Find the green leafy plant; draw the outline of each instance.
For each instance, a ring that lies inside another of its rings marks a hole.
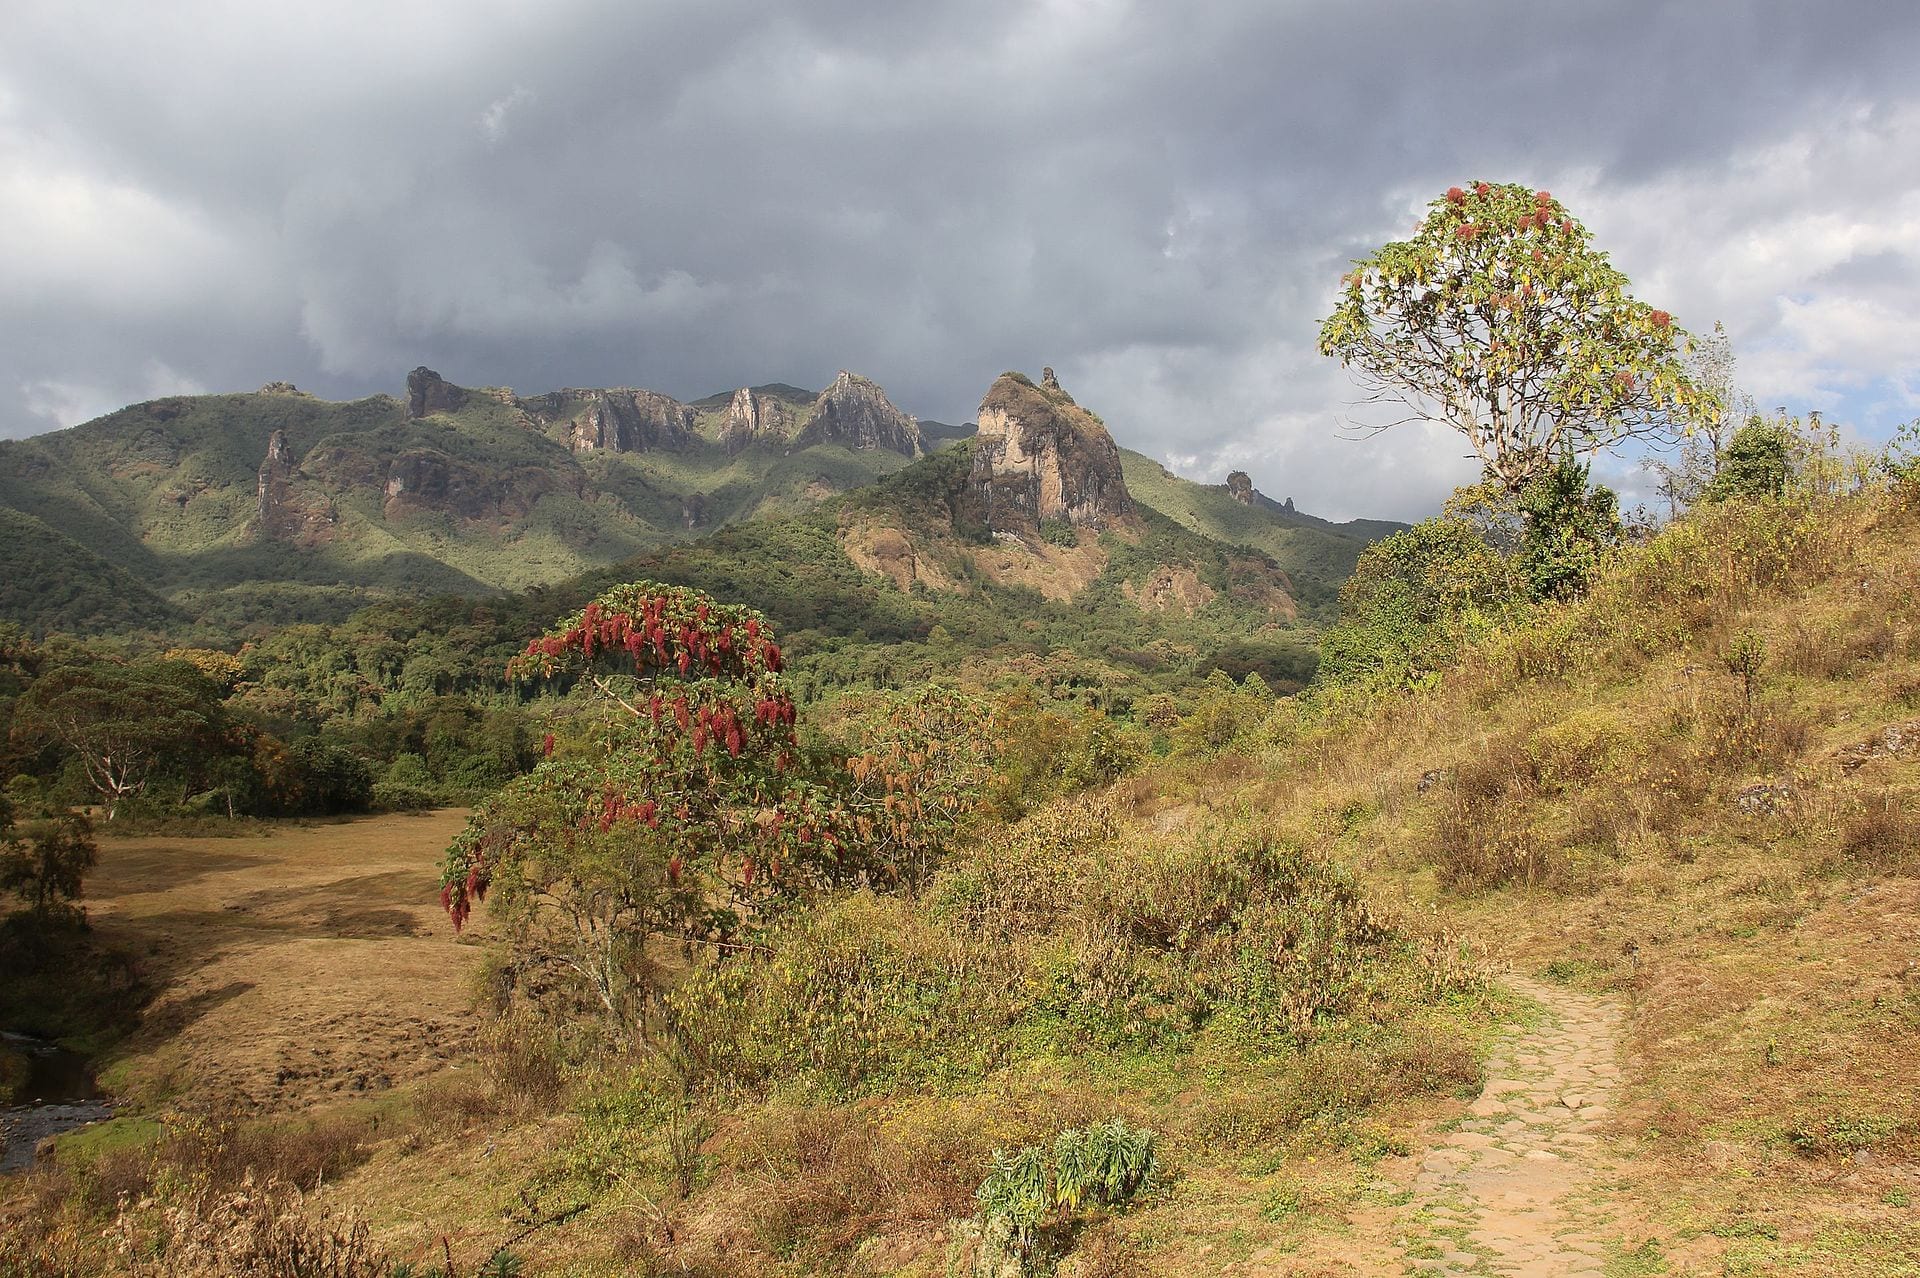
[[[552,754],[478,806],[442,863],[442,903],[458,929],[488,892],[524,976],[544,972],[582,988],[609,1018],[631,1022],[635,999],[650,990],[648,942],[656,939],[732,952],[753,948],[747,931],[765,927],[826,888],[861,882],[887,887],[922,873],[958,820],[991,750],[970,745],[984,713],[965,699],[932,692],[890,704],[851,758],[802,749],[780,647],[764,614],[687,589],[640,582],[613,587],[528,646],[509,672],[588,687],[600,720],[595,740]]]
[[[1085,1208],[1120,1209],[1151,1184],[1158,1171],[1154,1133],[1115,1119],[1105,1123],[1060,1131],[1049,1149],[1034,1144],[1010,1153],[996,1149],[991,1157],[990,1169],[977,1192],[979,1237],[989,1265],[1006,1259],[1015,1262],[1023,1272],[1054,1254],[1055,1234],[1069,1232]]]
[[[1630,438],[1667,435],[1719,410],[1714,394],[1696,384],[1681,358],[1689,341],[1667,313],[1630,297],[1627,280],[1591,242],[1587,231],[1550,192],[1482,181],[1451,189],[1432,203],[1410,240],[1388,243],[1343,278],[1341,299],[1321,327],[1319,349],[1351,369],[1374,400],[1392,401],[1419,418],[1443,423],[1464,436],[1490,476],[1513,493],[1554,466],[1564,451],[1583,456]]]

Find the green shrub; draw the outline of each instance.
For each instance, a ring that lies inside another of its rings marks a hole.
[[[1703,493],[1705,502],[1716,503],[1732,500],[1753,500],[1782,497],[1786,490],[1797,437],[1783,422],[1771,421],[1756,416],[1734,433],[1719,456],[1716,472]]]
[[[1411,682],[1453,661],[1466,641],[1513,616],[1522,604],[1521,587],[1505,558],[1465,519],[1445,517],[1427,521],[1371,544],[1360,556],[1353,575],[1340,591],[1340,619],[1323,635],[1317,682],[1333,685],[1380,680],[1391,685]]]
[[[1048,518],[1040,521],[1038,530],[1041,540],[1053,545],[1072,548],[1078,545],[1079,539],[1077,530],[1068,520],[1061,518]]]
[[[975,1195],[980,1209],[977,1223],[982,1255],[976,1260],[975,1273],[993,1273],[1010,1260],[1023,1273],[1049,1262],[1078,1223],[1083,1208],[1122,1209],[1151,1184],[1158,1172],[1154,1133],[1115,1120],[1059,1132],[1050,1149],[1029,1145],[1010,1154],[999,1149],[993,1152],[989,1171]]]

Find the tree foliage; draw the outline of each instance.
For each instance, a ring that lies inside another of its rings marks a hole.
[[[1710,503],[1736,499],[1778,498],[1785,494],[1798,441],[1792,428],[1783,421],[1766,419],[1756,415],[1732,435],[1717,459],[1717,469],[1703,490],[1702,499]]]
[[[68,907],[82,896],[84,876],[97,862],[97,849],[90,824],[83,815],[71,813],[47,814],[16,827],[13,806],[4,796],[0,796],[0,894],[18,895],[35,915],[44,917]]]
[[[458,927],[488,892],[526,979],[558,969],[571,974],[609,1015],[624,1015],[647,982],[649,940],[739,948],[746,931],[827,887],[858,881],[885,886],[920,874],[964,810],[963,797],[991,757],[983,742],[986,713],[965,699],[935,692],[898,701],[872,719],[857,749],[844,757],[803,749],[772,626],[761,613],[687,589],[642,582],[616,586],[530,644],[513,668],[523,675],[587,683],[602,714],[581,740],[549,743],[548,757],[478,807],[443,864],[443,903]]]
[[[125,801],[142,793],[157,769],[219,739],[223,717],[216,687],[198,670],[185,662],[160,660],[131,663],[81,657],[44,667],[14,706],[13,735],[56,740],[72,752],[111,819]]]
[[[1397,403],[1417,418],[1443,422],[1466,438],[1488,475],[1515,492],[1570,451],[1583,456],[1634,436],[1664,436],[1717,413],[1717,400],[1691,377],[1683,359],[1688,340],[1669,315],[1629,296],[1627,280],[1591,242],[1588,232],[1550,193],[1515,185],[1478,182],[1435,199],[1410,240],[1388,243],[1343,278],[1340,301],[1322,324],[1318,348],[1353,371],[1374,401]]]
[[[1466,519],[1450,516],[1424,522],[1371,545],[1362,555],[1354,575],[1341,591],[1341,619],[1323,635],[1319,679],[1324,683],[1352,683],[1380,679],[1395,683],[1418,679],[1451,661],[1465,639],[1496,624],[1520,603],[1524,592],[1511,563]]]
[[[1608,488],[1590,484],[1590,467],[1566,456],[1550,469],[1535,477],[1521,490],[1517,505],[1523,517],[1520,554],[1529,592],[1534,599],[1569,599],[1583,593],[1607,552],[1619,544],[1621,533],[1617,496]]]

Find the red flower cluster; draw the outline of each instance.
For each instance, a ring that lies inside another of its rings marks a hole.
[[[1446,199],[1450,202],[1457,205],[1463,203],[1465,198],[1465,194],[1462,188],[1455,186],[1449,188],[1446,193]]]
[[[1667,311],[1655,309],[1651,312],[1649,318],[1655,328],[1664,329],[1671,323],[1671,316]]]
[[[444,884],[441,893],[441,904],[449,917],[457,934],[461,932],[475,902],[484,900],[491,881],[485,870],[483,858],[476,856],[470,864],[464,881]]]
[[[729,620],[715,627],[712,606],[702,601],[688,615],[671,616],[680,600],[666,593],[639,596],[637,610],[604,607],[598,600],[589,604],[571,628],[530,641],[524,655],[556,659],[574,650],[589,658],[598,654],[624,650],[639,669],[675,670],[683,679],[697,672],[716,677],[748,677],[761,671],[778,672],[783,668],[783,655],[752,616],[738,628]]]
[[[603,833],[611,830],[617,822],[627,821],[645,825],[651,829],[657,829],[660,824],[658,804],[650,799],[634,801],[609,783],[602,790],[599,799],[597,817],[591,810],[580,823],[583,832],[596,828]]]

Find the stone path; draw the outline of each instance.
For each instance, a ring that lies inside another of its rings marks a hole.
[[[1513,978],[1508,984],[1546,1008],[1546,1023],[1506,1045],[1489,1063],[1487,1086],[1466,1117],[1427,1152],[1414,1181],[1401,1236],[1408,1273],[1423,1276],[1493,1274],[1548,1278],[1601,1278],[1604,1256],[1592,1211],[1580,1211],[1579,1193],[1608,1162],[1601,1131],[1613,1108],[1620,1078],[1616,1058],[1620,1013],[1610,1001]]]

